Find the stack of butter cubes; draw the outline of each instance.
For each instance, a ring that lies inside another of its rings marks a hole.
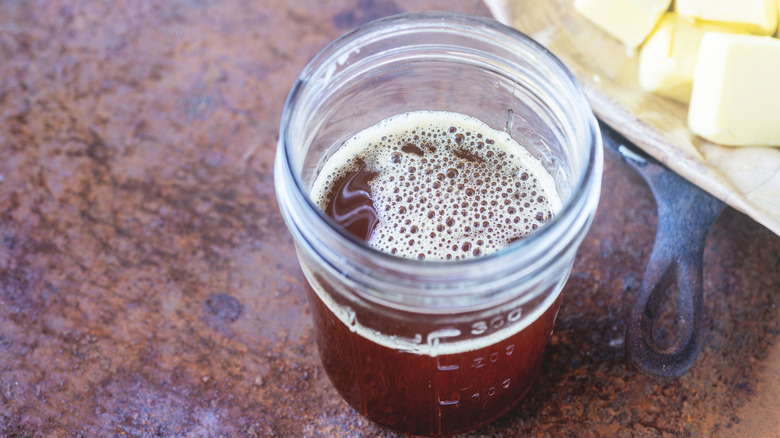
[[[639,73],[638,82],[643,89],[688,104],[688,126],[693,133],[715,143],[732,146],[780,146],[780,40],[777,36],[780,13],[780,0],[675,0],[673,6],[671,0],[575,0],[575,8],[584,16],[623,43],[631,56],[638,51]]]

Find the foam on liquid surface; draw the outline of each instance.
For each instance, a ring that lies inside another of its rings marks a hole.
[[[376,175],[369,184],[378,222],[367,243],[378,250],[406,258],[433,260],[453,260],[471,258],[496,252],[512,242],[533,232],[560,210],[561,204],[552,177],[533,156],[507,134],[493,129],[477,119],[457,113],[420,111],[396,115],[360,132],[350,139],[325,162],[312,187],[312,198],[323,210],[333,189],[333,183],[362,165]]]

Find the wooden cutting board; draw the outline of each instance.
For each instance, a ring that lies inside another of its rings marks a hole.
[[[484,0],[496,19],[529,35],[546,47],[565,63],[578,79],[590,98],[595,114],[645,151],[693,183],[780,235],[780,148],[760,147],[727,147],[714,144],[691,134],[687,127],[687,106],[666,98],[642,91],[637,80],[638,57],[627,52],[623,45],[579,14],[573,7],[573,0]]]

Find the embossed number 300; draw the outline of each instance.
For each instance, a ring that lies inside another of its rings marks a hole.
[[[522,308],[517,308],[510,311],[506,316],[499,315],[489,320],[490,321],[484,320],[474,322],[471,327],[471,333],[474,335],[481,335],[485,333],[490,329],[497,330],[504,326],[507,322],[511,323],[520,319],[522,315]]]

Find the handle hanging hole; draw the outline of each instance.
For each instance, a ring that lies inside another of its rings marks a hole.
[[[661,350],[667,350],[674,346],[679,337],[680,321],[679,307],[680,299],[679,290],[675,282],[672,282],[664,288],[657,289],[648,306],[653,305],[653,310],[651,315],[649,315],[651,323],[651,338],[653,343]]]

